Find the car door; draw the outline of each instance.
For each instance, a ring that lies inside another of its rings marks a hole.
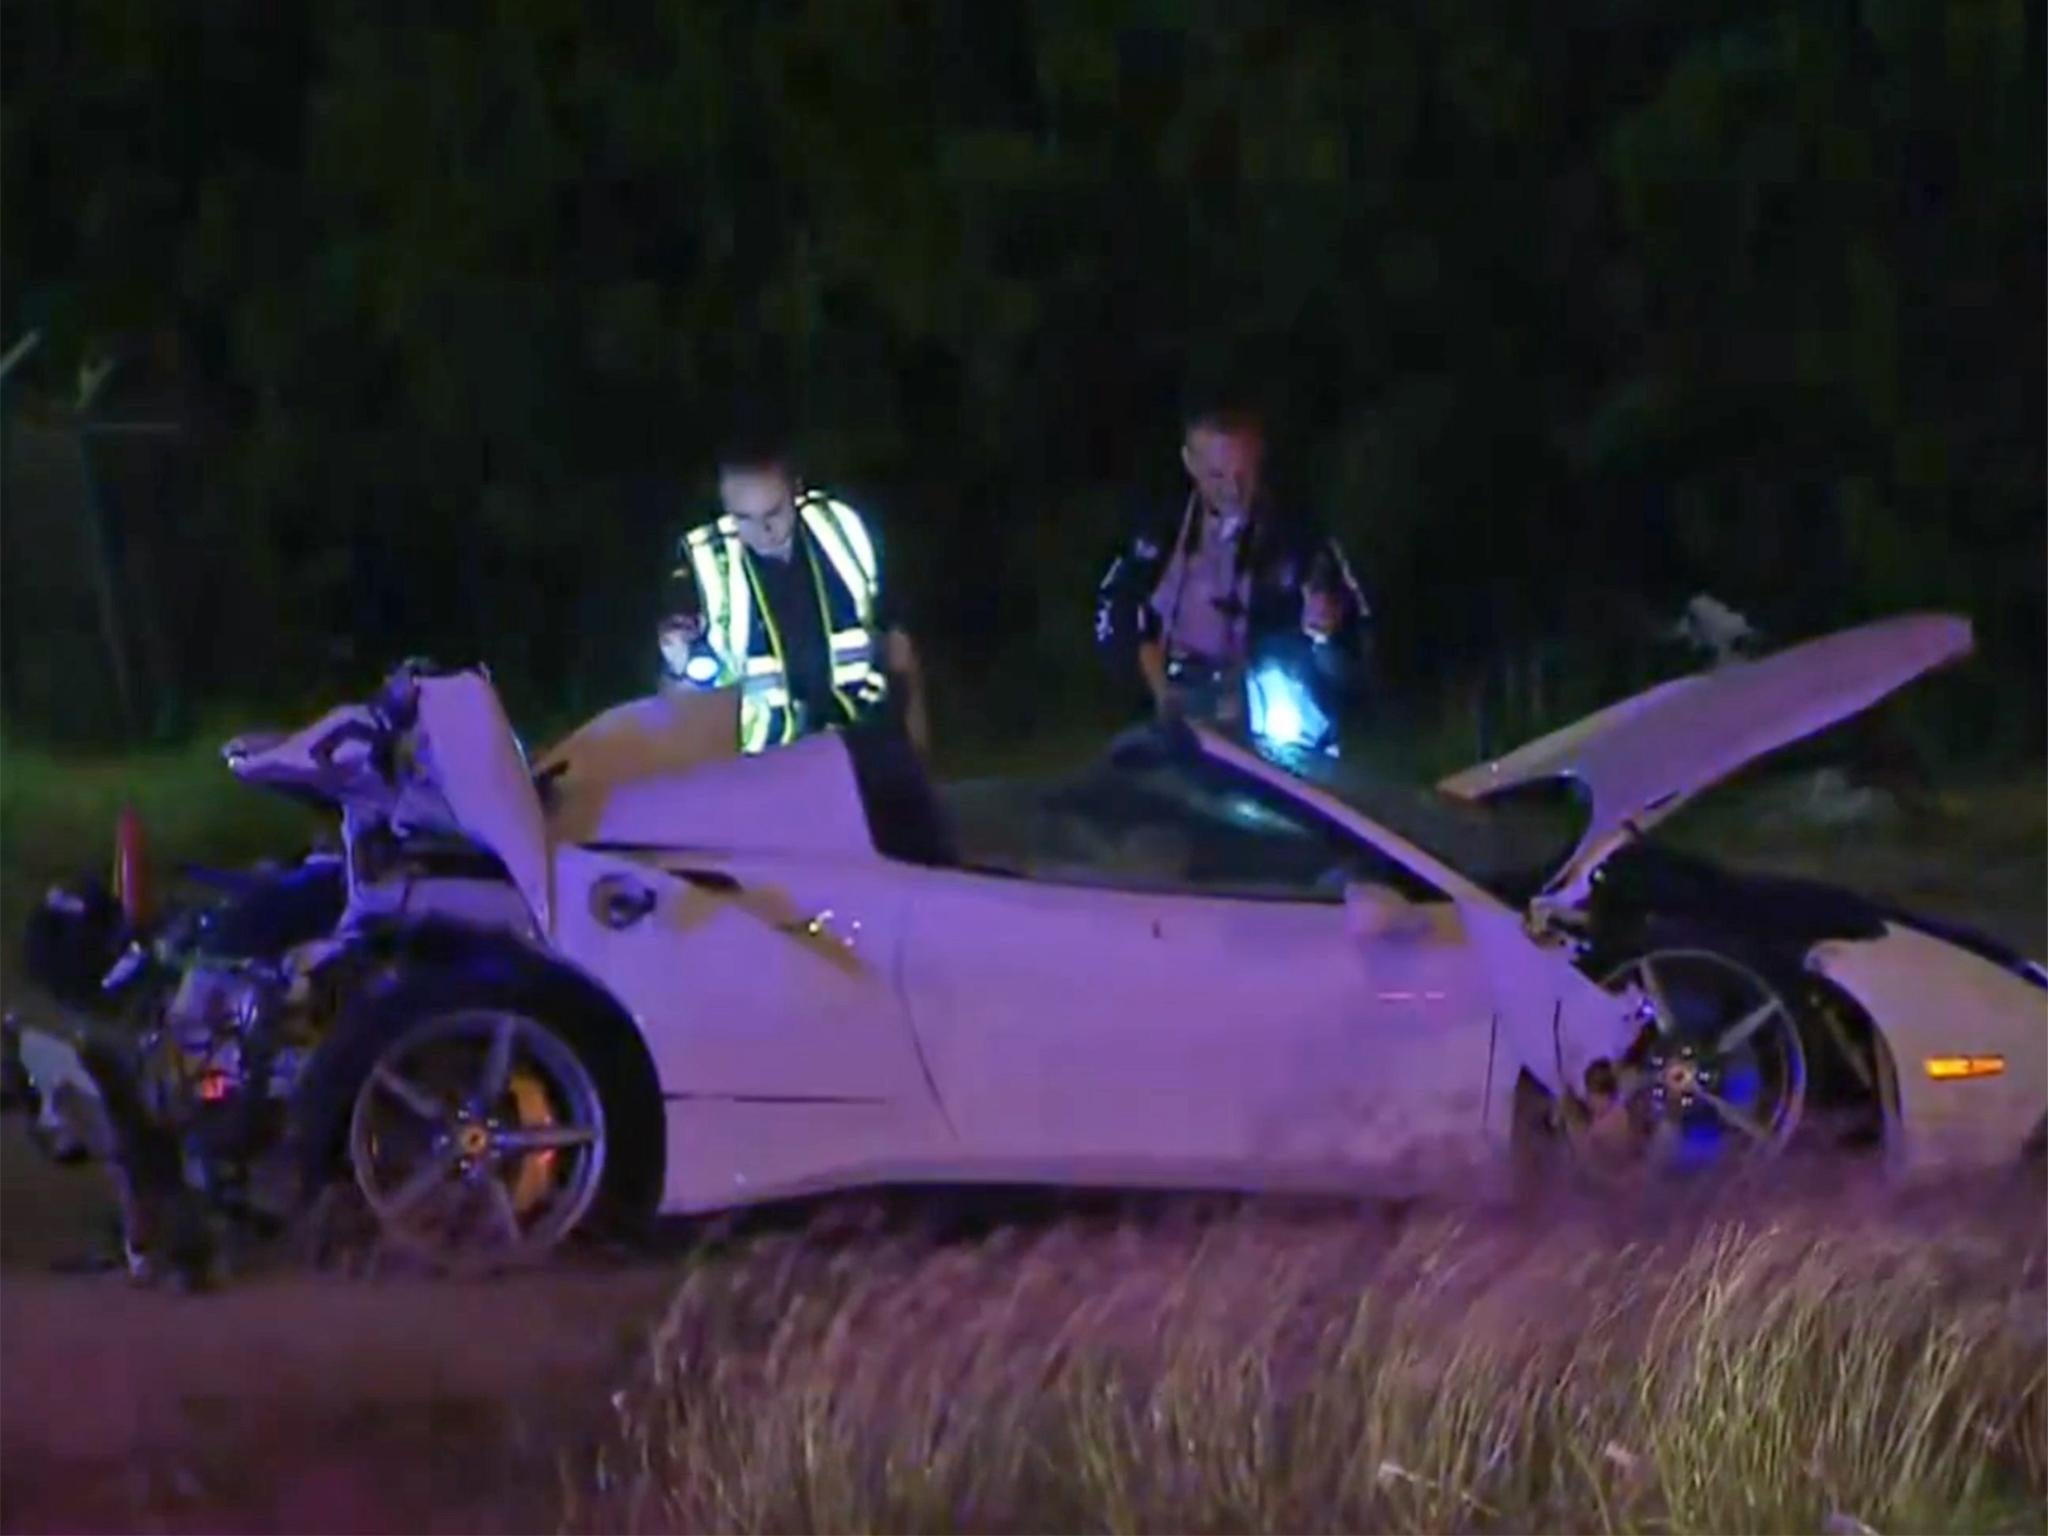
[[[1482,979],[1468,957],[1457,909],[1437,891],[1314,811],[1230,767],[1205,758],[1126,770],[1110,766],[1048,802],[1055,832],[1023,878],[961,873],[934,876],[921,890],[906,931],[905,974],[914,1027],[964,1149],[1027,1173],[1225,1179],[1399,1162],[1436,1137],[1478,1129],[1491,1019]],[[1395,931],[1363,938],[1347,920],[1346,887],[1363,880],[1401,888],[1412,920]]]
[[[906,879],[913,873],[872,858],[671,853],[631,855],[568,847],[558,855],[558,943],[575,961],[607,986],[638,1018],[666,1095],[786,1101],[927,1102],[930,1098],[896,983]]]

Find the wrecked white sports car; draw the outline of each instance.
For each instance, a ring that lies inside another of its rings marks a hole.
[[[1727,873],[1654,847],[1642,835],[1689,798],[1761,755],[1849,716],[1972,645],[1964,620],[1909,615],[1674,681],[1428,790],[1373,782],[1324,757],[1296,763],[1197,728],[1138,728],[1083,772],[1006,798],[1020,855],[1004,860],[958,847],[943,804],[898,736],[866,728],[740,758],[730,695],[676,695],[619,707],[530,765],[482,672],[401,670],[381,696],[292,735],[232,744],[233,772],[341,809],[340,850],[230,882],[226,897],[144,930],[93,893],[59,893],[29,948],[73,1013],[17,1026],[16,1086],[54,1144],[160,1167],[234,1209],[286,1212],[335,1180],[353,1180],[388,1237],[419,1247],[530,1256],[597,1225],[849,1186],[942,1182],[1379,1190],[1470,1180],[1550,1141],[1642,1170],[1767,1155],[1808,1136],[1865,1143],[1905,1170],[2005,1164],[2039,1148],[2048,1104],[2048,974],[1995,944],[1822,886]]]

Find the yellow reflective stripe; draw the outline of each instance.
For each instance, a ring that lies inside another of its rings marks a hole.
[[[734,674],[737,659],[744,656],[745,625],[744,610],[740,610],[738,634],[734,632],[735,609],[732,600],[729,550],[711,529],[696,529],[684,541],[705,610],[707,638],[721,662],[722,681]]]
[[[744,547],[736,542],[732,550],[736,601],[758,607],[770,646],[770,655],[758,657],[742,652],[742,750],[750,752],[759,751],[772,740],[777,711],[782,713],[781,745],[792,739],[794,719],[786,686],[783,647],[775,615],[758,586],[758,577]]]
[[[815,543],[823,552],[841,584],[853,599],[857,610],[865,620],[867,613],[867,585],[864,575],[827,515],[814,515],[807,519]]]
[[[733,586],[743,602],[750,596],[760,613],[770,646],[770,661],[778,672],[786,667],[783,646],[775,616],[763,593],[759,590],[758,577],[743,547],[738,553],[735,561],[736,577]],[[750,663],[755,660],[746,650],[740,653]]]
[[[882,686],[882,675],[874,664],[871,633],[865,628],[850,628],[832,637],[832,675],[835,690],[846,703],[845,692],[850,689]]]
[[[740,540],[736,520],[725,514],[713,526],[722,548],[727,611],[724,637],[730,670],[740,687],[740,751],[756,754],[770,745],[777,712],[782,710],[787,737],[787,689],[780,684],[780,641],[770,609],[758,593],[744,542]],[[765,623],[772,654],[764,657],[751,656],[753,614],[757,606]]]
[[[725,540],[726,568],[729,597],[729,612],[727,626],[729,664],[737,669],[751,653],[752,617],[756,605],[747,566],[747,553],[735,533]],[[760,607],[765,615],[765,602]]]
[[[670,574],[674,581],[688,576],[699,595],[699,603],[706,636],[722,673],[727,669],[722,648],[725,609],[723,585],[716,567],[716,557],[709,547],[692,544],[687,549],[688,563],[673,569]]]
[[[870,590],[876,587],[879,579],[878,562],[872,539],[861,516],[847,504],[828,498],[827,503],[838,525],[838,529],[863,573]]]
[[[785,744],[792,738],[793,717],[789,710],[790,700],[788,692],[779,679],[742,684],[741,701],[741,744],[744,752],[758,752],[768,745]],[[782,727],[780,734],[775,730],[779,714]]]
[[[774,710],[754,700],[742,697],[740,730],[742,752],[757,753],[767,745]]]
[[[810,499],[803,504],[804,521],[814,540],[851,596],[864,623],[870,620],[874,590],[871,567],[861,561],[846,535],[847,526],[858,526],[850,511],[837,502]]]
[[[857,664],[872,667],[871,644],[867,630],[854,629],[831,637],[828,646],[830,659],[835,666]],[[742,678],[750,685],[757,680],[782,677],[784,664],[774,655],[749,656],[740,670]]]
[[[831,609],[814,549],[808,556],[821,624],[828,637],[828,671],[832,681],[832,693],[842,713],[850,721],[858,715],[858,707],[843,689],[839,675],[842,665],[832,651],[831,639],[836,638],[831,628]],[[860,603],[860,611],[864,621],[867,614],[866,603]],[[854,594],[858,603],[861,595],[857,590]]]
[[[715,635],[723,630],[725,610],[724,582],[716,545],[710,540],[693,534],[686,542],[686,553],[706,612],[707,626]]]

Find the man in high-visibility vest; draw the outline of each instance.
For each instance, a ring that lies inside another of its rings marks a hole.
[[[908,636],[892,622],[883,600],[878,549],[867,524],[851,506],[826,494],[801,487],[787,453],[772,447],[731,451],[720,462],[719,491],[723,515],[686,533],[670,578],[671,602],[659,629],[664,687],[739,688],[741,750],[755,753],[889,709],[899,709],[912,740],[923,753],[928,737],[920,670]]]

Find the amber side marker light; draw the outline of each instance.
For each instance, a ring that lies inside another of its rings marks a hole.
[[[1930,1080],[1947,1081],[1997,1076],[2004,1073],[2006,1064],[2003,1055],[1979,1056],[1938,1056],[1925,1059],[1925,1071]]]

